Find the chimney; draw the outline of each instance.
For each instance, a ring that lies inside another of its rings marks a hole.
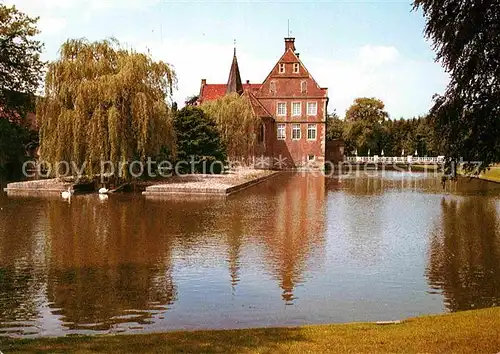
[[[295,39],[296,38],[289,37],[285,38],[285,50],[286,52],[289,48],[290,49],[294,52],[295,52],[295,47],[294,43]]]
[[[250,80],[246,80],[246,84],[250,84]]]
[[[206,85],[207,81],[206,83],[206,79],[201,79],[201,84],[202,86]]]

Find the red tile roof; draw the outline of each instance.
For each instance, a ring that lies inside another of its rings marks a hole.
[[[226,90],[227,86],[226,84],[206,84],[202,86],[199,99],[200,102],[218,99],[226,94]],[[253,92],[261,88],[261,84],[248,84],[244,83],[243,86],[244,91],[248,91]]]
[[[253,108],[255,114],[260,117],[268,117],[272,118],[273,116],[269,112],[259,101],[250,90],[249,90],[244,93],[248,96]]]

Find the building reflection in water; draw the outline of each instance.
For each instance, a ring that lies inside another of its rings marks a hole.
[[[141,196],[114,195],[103,202],[95,195],[76,196],[69,204],[57,198],[9,198],[9,206],[0,216],[0,309],[2,333],[17,331],[26,334],[27,329],[53,335],[102,331],[126,330],[162,321],[179,297],[174,275],[181,277],[186,290],[203,287],[203,301],[211,302],[225,291],[216,280],[199,278],[200,273],[216,277],[221,258],[226,269],[233,296],[241,296],[244,303],[246,294],[236,294],[242,271],[253,274],[255,267],[265,270],[271,282],[276,281],[281,290],[275,295],[287,304],[293,303],[297,286],[305,282],[305,273],[321,260],[324,251],[325,205],[325,181],[323,176],[284,173],[260,185],[224,200],[177,198],[162,200],[146,199]]]
[[[282,290],[282,297],[286,304],[292,304],[295,298],[294,291],[295,287],[304,281],[304,273],[312,262],[320,260],[324,251],[325,217],[325,177],[320,174],[299,173],[294,175],[286,175],[277,177],[274,186],[273,197],[268,209],[262,210],[269,215],[260,219],[266,223],[260,227],[259,240],[265,247],[265,255],[264,259],[273,276],[277,279]]]
[[[471,197],[459,199],[452,197],[442,199],[441,204],[442,217],[441,223],[431,236],[428,264],[426,272],[430,286],[444,295],[446,308],[451,311],[455,311],[496,306],[500,305],[500,239],[497,201],[493,198]]]

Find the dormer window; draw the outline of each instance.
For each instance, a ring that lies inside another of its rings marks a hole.
[[[294,63],[293,66],[293,73],[299,73],[299,67],[300,69],[299,63]]]
[[[279,66],[279,71],[280,75],[281,73],[285,73],[285,65],[284,63],[280,63]]]

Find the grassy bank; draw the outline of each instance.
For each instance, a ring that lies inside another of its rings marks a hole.
[[[407,320],[400,324],[381,325],[371,324],[352,324],[308,326],[297,328],[279,328],[212,331],[176,332],[153,334],[79,337],[45,338],[30,340],[0,339],[0,351],[7,353],[145,353],[334,353],[386,353],[391,352],[406,353],[500,353],[500,307],[435,316],[428,316]]]
[[[414,171],[433,172],[441,172],[442,170],[442,165],[438,164],[417,165],[416,165],[415,163],[415,165],[411,165],[411,170]]]
[[[479,175],[479,178],[482,179],[494,182],[500,183],[500,166],[491,166],[490,168]]]
[[[464,172],[460,167],[457,171],[458,175],[460,175],[466,177],[478,178],[483,180],[500,183],[500,166],[496,165],[497,166],[490,166],[489,168],[478,175],[475,175],[471,173],[468,173]]]

